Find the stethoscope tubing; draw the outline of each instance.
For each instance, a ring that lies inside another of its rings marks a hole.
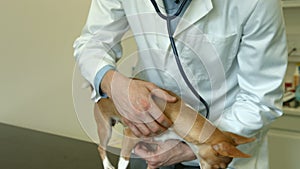
[[[186,84],[198,100],[205,106],[206,112],[206,118],[209,118],[209,112],[210,114],[208,103],[201,96],[196,90],[191,83],[186,74],[181,63],[178,53],[173,35],[171,28],[171,21],[177,17],[179,16],[188,0],[184,0],[175,14],[171,15],[163,15],[159,9],[159,8],[155,0],[151,0],[152,3],[158,15],[162,18],[167,21],[168,37],[169,35],[170,42],[175,59],[179,70]]]

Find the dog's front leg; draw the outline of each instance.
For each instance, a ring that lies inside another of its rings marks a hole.
[[[107,156],[106,149],[107,151],[107,145],[111,137],[112,129],[110,122],[110,117],[108,116],[104,116],[106,112],[101,112],[97,104],[95,104],[94,109],[94,114],[97,125],[97,128],[99,139],[98,151],[101,158],[104,169],[115,169],[109,160]]]
[[[118,169],[126,169],[128,165],[132,149],[136,146],[135,145],[140,141],[140,139],[133,135],[133,134],[129,128],[125,128],[124,130],[124,134],[122,143],[122,147],[119,161],[118,165]]]

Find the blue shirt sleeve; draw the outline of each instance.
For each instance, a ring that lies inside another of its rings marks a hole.
[[[95,90],[97,95],[102,97],[103,98],[107,98],[107,95],[101,91],[100,86],[102,80],[105,74],[110,70],[115,70],[115,67],[114,67],[110,65],[107,65],[105,66],[97,72],[97,73],[95,77],[94,82]]]

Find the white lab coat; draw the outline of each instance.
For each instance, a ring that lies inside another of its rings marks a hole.
[[[268,150],[266,133],[271,122],[282,115],[281,107],[282,85],[287,63],[287,58],[285,29],[279,0],[192,0],[176,29],[174,36],[181,61],[189,78],[198,91],[210,105],[211,113],[210,118],[220,129],[247,136],[255,136],[257,141],[238,147],[244,152],[249,153],[254,157],[247,159],[234,159],[230,167],[236,169],[268,169]],[[97,72],[106,65],[116,66],[116,61],[120,58],[122,49],[120,43],[122,36],[130,28],[135,36],[138,48],[139,60],[135,69],[137,77],[153,82],[162,87],[173,91],[179,95],[190,105],[201,112],[204,108],[194,96],[185,84],[176,65],[168,37],[166,22],[158,16],[149,0],[93,0],[88,18],[82,34],[74,43],[75,56],[84,77],[93,85]],[[97,101],[100,96],[94,90],[92,98]],[[162,6],[162,0],[157,0],[160,7]]]

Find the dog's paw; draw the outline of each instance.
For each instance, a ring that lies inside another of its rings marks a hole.
[[[109,167],[104,167],[104,169],[116,169],[112,166],[107,166]]]
[[[103,168],[106,169],[115,169],[113,165],[112,165],[108,159],[109,158],[105,158],[103,161]]]
[[[110,165],[108,166],[104,166],[104,169],[115,169],[114,166]]]
[[[125,158],[120,157],[118,165],[118,169],[126,169],[129,163],[129,161],[124,159]]]

